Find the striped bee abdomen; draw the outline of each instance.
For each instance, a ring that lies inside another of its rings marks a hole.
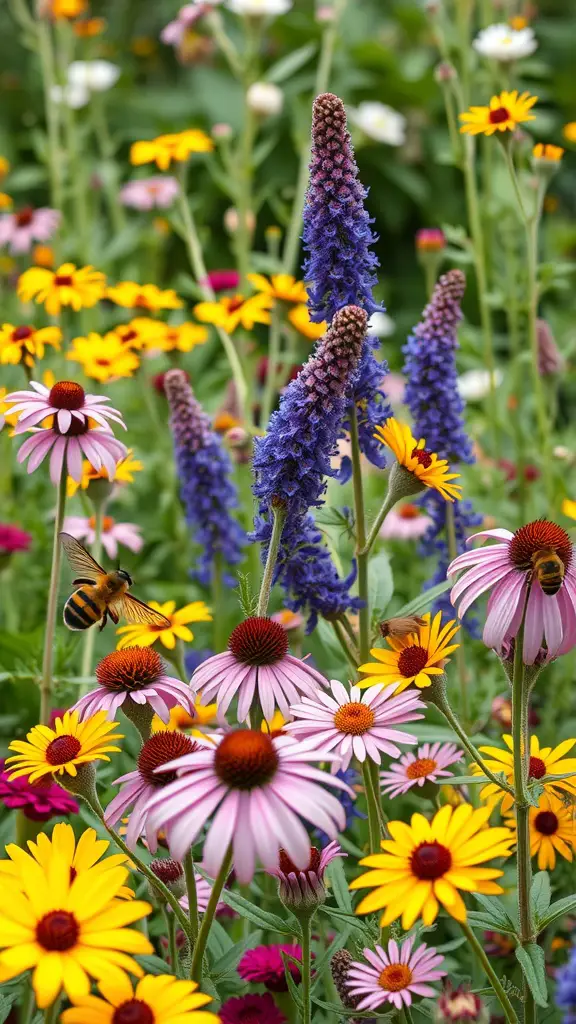
[[[64,608],[63,616],[66,626],[72,630],[82,630],[88,628],[93,625],[101,619],[104,609],[92,598],[90,594],[85,588],[81,588],[71,595]]]

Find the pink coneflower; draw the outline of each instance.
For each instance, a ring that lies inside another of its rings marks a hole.
[[[256,692],[259,699],[265,719],[271,721],[276,704],[285,718],[291,717],[290,707],[303,693],[313,698],[319,689],[327,685],[326,679],[307,663],[289,654],[287,633],[281,624],[264,617],[250,617],[234,629],[228,641],[228,651],[211,657],[197,669],[191,680],[191,688],[202,691],[204,702],[217,701],[219,712],[224,715],[235,696],[239,696],[237,716],[240,722],[247,721]]]
[[[25,551],[29,549],[32,541],[32,536],[18,527],[11,524],[4,524],[0,523],[0,555],[9,554],[19,551]]]
[[[138,552],[142,549],[144,542],[141,536],[141,527],[135,524],[127,523],[118,523],[112,517],[104,516],[102,522],[101,540],[105,551],[111,559],[115,559],[118,553],[118,544],[124,546],[134,552]],[[95,517],[83,517],[72,516],[64,518],[63,531],[80,540],[85,540],[90,547],[94,542],[96,537],[96,522]]]
[[[256,947],[247,951],[238,964],[238,973],[243,980],[263,985],[271,992],[288,992],[288,986],[285,974],[285,962],[281,954],[283,952],[293,959],[286,960],[286,965],[294,982],[299,985],[301,981],[301,970],[292,960],[302,961],[302,951],[301,946],[293,944],[277,944],[268,946],[264,945]]]
[[[446,970],[438,970],[444,959],[435,949],[422,944],[413,949],[415,939],[411,937],[403,942],[400,948],[394,940],[390,940],[386,950],[378,944],[373,951],[367,947],[362,951],[368,963],[353,962],[348,973],[346,984],[351,994],[362,997],[357,1006],[357,1010],[375,1010],[386,1002],[392,1003],[398,1010],[411,1005],[413,995],[428,997],[435,996],[435,990],[427,983],[438,980],[447,974]]]
[[[172,205],[179,192],[180,187],[177,178],[159,175],[144,179],[136,179],[126,183],[120,190],[120,199],[124,205],[143,211],[159,208],[164,209]]]
[[[113,720],[117,709],[127,700],[140,705],[149,704],[166,725],[170,719],[170,710],[177,706],[181,707],[193,718],[195,714],[193,698],[189,686],[179,679],[167,675],[160,655],[150,647],[135,646],[114,651],[104,657],[96,667],[97,687],[79,699],[73,709],[79,710],[81,719],[89,717],[102,709],[106,710],[109,719]]]
[[[310,858],[307,867],[303,870],[298,870],[284,850],[280,850],[279,867],[273,874],[279,879],[279,896],[284,905],[294,908],[305,906],[316,906],[324,902],[326,897],[326,888],[324,882],[325,871],[329,863],[336,858],[348,856],[340,847],[337,841],[332,841],[321,852],[315,847],[310,847]]]
[[[417,505],[408,502],[397,506],[388,513],[379,532],[380,537],[384,539],[393,539],[408,540],[420,538],[426,531],[433,521],[430,517],[423,512]]]
[[[347,769],[353,756],[362,762],[368,757],[377,763],[381,763],[381,751],[397,758],[401,752],[396,743],[412,744],[417,742],[417,736],[399,730],[394,726],[423,718],[425,707],[416,691],[408,689],[397,696],[393,696],[397,684],[384,685],[376,684],[363,691],[355,685],[348,691],[341,682],[334,680],[330,683],[333,697],[324,691],[318,691],[313,700],[304,697],[301,703],[291,705],[290,712],[297,720],[286,725],[283,730],[303,741],[313,737],[317,746],[332,750],[340,760],[332,766],[334,771]]]
[[[219,1016],[221,1024],[287,1024],[287,1019],[276,1005],[270,993],[250,994],[244,996],[230,998],[220,1007]]]
[[[465,574],[451,590],[450,598],[454,606],[459,601],[458,614],[461,619],[469,607],[484,592],[489,591],[488,612],[483,633],[484,644],[500,653],[505,641],[517,636],[524,618],[523,658],[524,664],[534,664],[545,641],[548,661],[571,650],[576,644],[576,575],[573,568],[573,547],[567,532],[555,523],[542,519],[523,526],[514,533],[500,528],[480,532],[469,538],[469,542],[478,537],[495,537],[503,542],[459,555],[448,568],[449,577],[465,569]],[[539,582],[537,565],[541,561],[550,563],[545,568],[546,575],[552,570],[554,577],[554,590],[546,593]]]
[[[4,770],[4,761],[0,759],[0,800],[6,808],[21,810],[25,817],[33,821],[44,822],[55,816],[66,816],[78,813],[79,808],[77,801],[63,788],[51,780],[42,779],[33,784],[24,776],[10,780],[9,773]]]
[[[258,730],[236,729],[220,737],[212,734],[211,743],[198,740],[199,748],[166,766],[181,776],[160,794],[153,796],[148,806],[149,821],[156,827],[166,826],[172,855],[181,860],[209,819],[214,814],[204,845],[203,867],[212,878],[217,876],[229,846],[233,844],[233,862],[238,880],[243,884],[252,880],[257,856],[266,870],[273,871],[278,867],[280,850],[284,849],[298,869],[303,870],[308,866],[310,855],[309,838],[299,816],[321,829],[332,839],[345,827],[345,814],[341,804],[324,786],[333,786],[353,795],[346,783],[314,767],[314,762],[333,761],[335,756],[325,750],[313,750],[285,735],[273,736]]]
[[[122,819],[131,807],[126,835],[126,843],[133,850],[141,834],[145,834],[147,845],[152,853],[156,853],[158,845],[158,830],[152,822],[149,814],[152,799],[157,796],[164,797],[170,784],[176,780],[176,772],[172,770],[163,770],[163,766],[183,755],[190,755],[198,746],[192,739],[183,733],[175,731],[161,731],[153,734],[143,745],[137,758],[137,769],[120,777],[114,781],[114,785],[123,784],[122,789],[110,803],[106,809],[104,817],[107,824],[113,826]]]
[[[29,251],[35,242],[44,242],[51,238],[57,229],[60,221],[61,215],[59,211],[49,208],[34,209],[30,206],[26,206],[18,212],[5,214],[0,217],[0,246],[9,245],[10,252],[15,255]]]
[[[209,271],[205,279],[199,283],[206,285],[207,283],[215,293],[228,290],[237,291],[240,283],[240,275],[235,269],[225,269]]]
[[[405,793],[414,786],[422,787],[426,781],[435,782],[442,777],[448,777],[453,774],[445,770],[447,766],[461,760],[463,755],[454,744],[448,743],[444,744],[437,742],[433,744],[426,743],[419,747],[417,753],[411,752],[402,755],[398,762],[390,765],[390,770],[384,771],[380,774],[382,792],[392,798]]]
[[[31,381],[30,385],[33,391],[19,391],[10,393],[4,397],[4,403],[11,403],[13,407],[9,411],[11,415],[18,414],[18,422],[15,428],[15,434],[23,433],[39,423],[48,416],[54,416],[54,428],[62,434],[66,433],[74,422],[77,425],[87,425],[89,420],[93,420],[99,427],[110,429],[108,421],[113,421],[126,429],[121,413],[117,410],[106,405],[110,401],[109,397],[87,394],[80,384],[72,381],[60,381],[54,384],[51,389],[38,382]]]

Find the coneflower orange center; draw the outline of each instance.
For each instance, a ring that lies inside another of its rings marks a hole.
[[[535,816],[534,823],[535,829],[541,834],[547,836],[553,835],[557,832],[559,824],[558,819],[555,813],[551,811],[541,811]]]
[[[334,717],[334,725],[340,731],[352,735],[361,735],[368,731],[373,725],[375,720],[375,712],[367,705],[360,702],[350,702],[340,707]]]
[[[148,784],[157,787],[165,786],[176,779],[176,772],[172,770],[161,772],[155,772],[158,768],[174,759],[193,752],[197,745],[185,734],[174,731],[162,731],[152,735],[144,744],[138,756],[137,767],[140,774]]]
[[[509,111],[503,106],[490,110],[489,115],[489,119],[490,123],[495,124],[503,123],[508,120],[510,116]]]
[[[546,766],[544,761],[540,758],[531,755],[529,762],[529,778],[540,779],[546,774]]]
[[[58,765],[65,764],[73,760],[77,756],[81,749],[81,744],[76,736],[68,735],[60,735],[50,742],[45,752],[45,756],[48,763],[52,765]]]
[[[452,867],[452,857],[450,851],[440,843],[435,841],[428,843],[422,843],[414,850],[411,856],[411,868],[416,877],[422,880],[434,880],[440,878]]]
[[[105,656],[98,664],[95,672],[97,681],[100,685],[114,691],[134,691],[153,684],[163,675],[163,664],[159,654],[155,651],[148,647],[128,647],[122,650],[116,650]]]
[[[399,655],[398,664],[398,671],[406,678],[418,675],[426,665],[428,660],[428,650],[418,645],[405,647]]]
[[[115,1009],[113,1017],[111,1019],[111,1024],[154,1024],[156,1018],[148,1004],[141,1000],[137,999],[131,999],[121,1004]]]
[[[310,861],[305,869],[298,868],[293,862],[284,849],[281,849],[279,855],[279,867],[280,871],[287,875],[291,873],[299,874],[302,870],[307,872],[312,871],[318,874],[320,863],[320,851],[315,847],[310,847]]]
[[[422,778],[432,773],[437,767],[437,762],[430,758],[421,758],[423,759],[418,759],[407,766],[406,773],[407,778],[412,779]]]
[[[72,381],[59,381],[51,387],[48,400],[50,405],[58,409],[78,410],[84,405],[85,399],[85,392],[82,386]]]
[[[31,337],[34,332],[34,328],[29,326],[23,325],[15,329],[12,333],[11,340],[15,342],[23,341]]]
[[[420,465],[427,469],[432,465],[432,452],[424,448],[415,447],[411,453],[411,457],[416,459]]]
[[[64,910],[55,910],[44,915],[36,925],[36,938],[38,942],[45,950],[63,952],[68,950],[75,946],[79,935],[79,926],[73,914]]]
[[[387,991],[396,992],[401,991],[409,985],[412,979],[412,973],[409,967],[405,964],[389,964],[380,974],[378,981],[379,986]]]
[[[270,782],[276,773],[279,763],[279,759],[271,738],[261,731],[239,729],[227,734],[218,746],[215,754],[214,767],[221,781],[232,788],[247,791]]]
[[[102,530],[105,534],[110,531],[114,525],[115,520],[109,516],[102,516]],[[96,516],[91,516],[88,521],[89,528],[95,531],[96,525]]]
[[[566,531],[555,523],[541,519],[522,526],[516,531],[509,545],[510,559],[517,568],[523,570],[529,570],[533,568],[532,556],[542,550],[552,549],[563,562],[566,569],[571,563],[573,551],[572,544]]]
[[[272,664],[280,660],[288,653],[288,641],[286,632],[281,624],[265,617],[254,616],[247,619],[234,629],[228,641],[228,647],[230,651],[237,659],[245,664],[259,666]]]

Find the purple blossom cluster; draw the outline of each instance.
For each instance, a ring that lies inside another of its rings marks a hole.
[[[216,558],[221,559],[223,567],[232,567],[242,560],[242,549],[246,542],[246,536],[230,511],[238,505],[236,489],[231,481],[232,467],[230,460],[219,438],[213,431],[209,419],[197,401],[183,371],[175,369],[165,373],[164,386],[171,412],[170,424],[174,440],[176,464],[180,480],[181,496],[186,512],[186,519],[192,529],[195,541],[201,550],[195,573],[197,579],[206,586],[210,581]],[[225,581],[233,586],[234,577],[224,574]]]
[[[576,946],[572,946],[570,958],[564,967],[558,971],[557,979],[556,998],[556,1004],[564,1011],[563,1024],[576,1024]]]

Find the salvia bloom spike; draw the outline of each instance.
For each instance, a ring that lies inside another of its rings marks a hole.
[[[230,512],[238,505],[236,489],[231,481],[232,464],[219,438],[213,431],[209,419],[196,399],[183,371],[175,369],[165,373],[164,385],[171,412],[170,425],[174,440],[176,461],[181,487],[181,497],[186,510],[186,518],[193,531],[195,541],[202,550],[195,573],[200,583],[209,583],[217,556],[221,557],[224,566],[231,567],[241,562],[243,546],[246,542],[245,534]],[[234,579],[225,576],[225,581],[232,583]]]

